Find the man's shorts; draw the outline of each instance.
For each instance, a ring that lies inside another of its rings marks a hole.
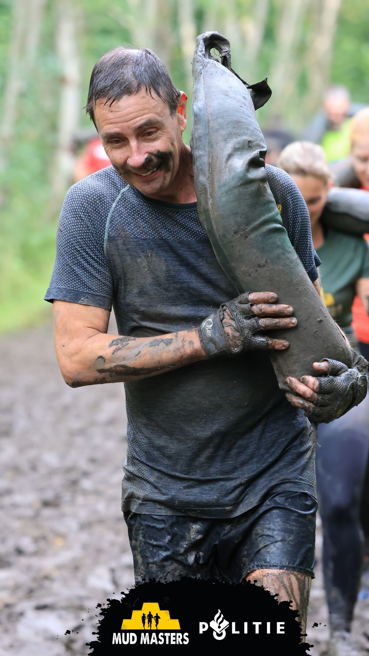
[[[219,580],[234,584],[241,582],[251,571],[258,569],[279,569],[294,570],[313,577],[315,542],[315,522],[317,506],[316,500],[307,493],[282,491],[273,495],[256,507],[234,518],[222,519],[195,518],[190,516],[137,514],[129,511],[124,513],[133,555],[136,582],[152,579],[166,581],[189,577]]]

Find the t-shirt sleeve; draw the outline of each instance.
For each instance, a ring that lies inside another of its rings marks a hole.
[[[301,261],[310,279],[314,282],[318,277],[317,267],[322,263],[315,251],[312,240],[310,219],[308,210],[305,202],[297,186],[290,176],[285,171],[269,165],[266,165],[267,176],[269,185],[278,207],[280,211],[283,224],[287,231],[289,238]]]
[[[112,305],[113,287],[113,282],[104,251],[104,238],[106,221],[109,211],[108,204],[98,190],[93,193],[88,182],[82,181],[75,185],[68,191],[62,208],[57,231],[56,257],[50,285],[45,296],[46,301],[60,300],[99,307],[110,310]]]

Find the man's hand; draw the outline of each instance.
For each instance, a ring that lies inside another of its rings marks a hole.
[[[319,363],[314,363],[313,366],[321,377],[317,378],[312,376],[302,376],[300,381],[292,377],[287,378],[286,382],[296,394],[287,393],[286,397],[292,405],[304,409],[307,417],[314,423],[328,423],[344,414],[353,407],[357,405],[365,398],[367,390],[367,378],[368,362],[361,356],[352,351],[353,357],[352,368],[334,360],[326,359]]]
[[[297,319],[293,316],[293,307],[286,305],[276,305],[277,295],[271,292],[255,292],[253,293],[244,293],[235,299],[221,305],[219,309],[204,320],[201,325],[199,331],[200,341],[203,349],[208,357],[214,357],[221,353],[236,354],[242,351],[250,351],[271,349],[282,350],[288,348],[289,342],[285,340],[273,339],[260,332],[279,329],[294,328],[297,324]]]

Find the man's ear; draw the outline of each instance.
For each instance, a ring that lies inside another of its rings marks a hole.
[[[187,95],[182,91],[180,91],[180,94],[178,98],[177,113],[180,115],[181,119],[180,124],[181,122],[181,127],[182,131],[184,130],[187,124]]]
[[[330,189],[335,186],[334,180],[331,178],[328,182],[328,189]]]

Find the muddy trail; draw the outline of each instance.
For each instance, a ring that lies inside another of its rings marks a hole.
[[[2,477],[0,483],[0,656],[31,656],[88,655],[85,643],[93,639],[92,632],[96,630],[96,605],[127,590],[133,583],[132,561],[125,526],[120,509],[120,488],[126,445],[126,419],[122,384],[70,389],[63,383],[54,355],[51,326],[0,337],[0,387],[0,440]],[[310,653],[314,656],[323,654],[328,636],[327,615],[321,573],[321,531],[318,529],[316,578],[313,583],[308,626],[308,642],[315,644]],[[369,599],[357,603],[353,634],[363,654],[369,654],[369,642],[363,634],[369,631]]]

